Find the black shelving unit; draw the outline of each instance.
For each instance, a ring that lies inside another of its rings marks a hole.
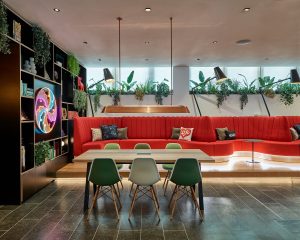
[[[29,72],[24,66],[25,60],[34,57],[32,26],[25,20],[7,8],[9,31],[10,46],[11,54],[4,54],[0,53],[0,78],[2,82],[0,90],[0,94],[2,98],[0,102],[0,109],[3,117],[1,127],[2,136],[4,140],[1,147],[3,156],[9,156],[1,161],[0,188],[0,204],[19,204],[50,182],[55,177],[56,171],[67,163],[73,159],[73,120],[62,116],[62,108],[65,108],[66,116],[68,116],[68,111],[75,111],[73,104],[73,94],[76,87],[75,80],[78,76],[73,78],[70,72],[67,68],[67,53],[55,44],[51,42],[51,60],[42,68],[36,66],[37,73]],[[55,128],[55,132],[44,136],[36,131],[35,103],[35,95],[38,90],[44,87],[51,88],[55,96],[58,112]],[[45,141],[49,143],[54,152],[42,165],[37,166],[35,163],[35,145],[41,141]],[[21,41],[18,41],[13,38],[13,20],[21,24]],[[80,76],[86,85],[86,69],[80,65]],[[34,94],[30,95],[28,89],[32,89]]]

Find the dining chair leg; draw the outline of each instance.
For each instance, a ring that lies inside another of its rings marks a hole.
[[[130,219],[134,205],[136,199],[138,188],[139,190],[139,188],[138,184],[135,190],[131,205],[129,213],[128,219]]]
[[[130,197],[133,189],[134,183],[132,183],[131,186],[129,194],[129,198]]]
[[[168,187],[169,180],[167,178],[166,185],[164,191],[164,196],[166,196],[167,187]]]
[[[122,189],[123,191],[124,187],[122,181],[122,179],[120,182]]]
[[[175,185],[175,187],[173,191],[172,195],[169,202],[169,207],[171,207],[171,204],[174,196],[178,187],[178,185]]]
[[[117,199],[120,207],[119,209],[123,208],[122,207],[122,205],[120,199],[120,198],[114,185],[113,184],[113,189],[116,194]]]
[[[96,186],[96,190],[93,200],[92,205],[89,210],[87,218],[88,219],[94,207],[98,197],[100,186]]]
[[[200,217],[203,219],[203,218],[200,208],[199,204],[196,197],[195,192],[193,188],[191,188],[192,193],[193,197],[195,200],[195,204],[197,209],[198,209]]]
[[[159,219],[160,219],[159,210],[159,208],[157,198],[153,187],[151,184],[150,188],[152,195],[154,204],[156,209],[156,213],[157,213]]]
[[[167,173],[165,177],[163,185],[163,189],[164,189],[166,182],[169,176],[169,171],[167,171]]]
[[[197,208],[196,204],[197,200],[195,196],[193,195],[192,190],[192,186],[190,186],[191,196],[192,199],[194,203],[195,207],[196,208]]]
[[[111,186],[112,199],[113,199],[114,204],[117,216],[118,221],[119,219],[119,214],[117,205],[114,192],[114,186]]]
[[[155,198],[158,206],[158,210],[160,207],[157,195],[156,190],[152,184],[152,187],[154,195]]]
[[[118,183],[116,184],[117,188],[117,193],[120,198],[120,191]]]
[[[173,217],[173,216],[176,205],[178,197],[178,189],[177,187],[175,194],[174,204],[172,208],[170,220],[171,219],[172,221]]]

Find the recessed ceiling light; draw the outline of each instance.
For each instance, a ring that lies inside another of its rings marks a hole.
[[[219,42],[217,41],[213,41],[212,44],[217,44]]]
[[[56,12],[60,12],[60,9],[56,8],[52,9]]]
[[[101,57],[100,59],[99,57],[98,61],[102,61]]]
[[[145,61],[149,61],[148,57],[147,59],[146,57]]]
[[[249,12],[251,10],[249,9],[251,8],[247,7],[243,9],[243,12]]]
[[[236,44],[241,45],[246,45],[251,43],[251,40],[249,39],[244,39],[236,41]]]
[[[147,7],[146,9],[145,7],[145,12],[151,12],[151,8]]]
[[[88,43],[89,42],[85,41],[82,43],[87,45]]]
[[[267,57],[264,59],[267,61],[270,59]]]
[[[147,45],[151,44],[150,43],[150,41],[145,41],[144,43]]]
[[[195,59],[198,61],[200,61],[200,58]]]

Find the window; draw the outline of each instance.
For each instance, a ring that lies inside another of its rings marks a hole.
[[[226,70],[226,74],[229,79],[236,80],[242,83],[243,83],[244,79],[245,78],[239,75],[240,74],[241,74],[245,76],[248,83],[250,84],[253,80],[258,79],[260,71],[260,68],[258,67],[226,67],[225,70]]]
[[[292,69],[294,69],[297,67],[262,67],[262,76],[266,76],[275,77],[275,80],[281,80],[289,77],[291,68]]]

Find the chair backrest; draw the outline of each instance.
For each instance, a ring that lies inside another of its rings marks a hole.
[[[182,146],[178,143],[168,143],[165,148],[168,149],[182,149]]]
[[[137,158],[133,160],[133,161],[130,174],[129,176],[129,180],[138,185],[143,186],[148,186],[152,185],[156,183],[160,180],[160,176],[157,167],[155,160],[151,158]]]
[[[107,143],[104,147],[105,150],[113,150],[120,149],[120,145],[117,143]]]
[[[191,186],[196,184],[202,179],[199,166],[197,159],[191,158],[179,158],[175,163],[170,179],[172,182],[178,185],[187,186]]]
[[[117,167],[113,159],[107,158],[96,158],[98,159],[94,159],[91,166],[89,175],[88,180],[99,186],[109,186],[113,185],[119,181],[121,180]]]
[[[151,149],[151,146],[147,143],[137,143],[134,147],[134,149]]]

